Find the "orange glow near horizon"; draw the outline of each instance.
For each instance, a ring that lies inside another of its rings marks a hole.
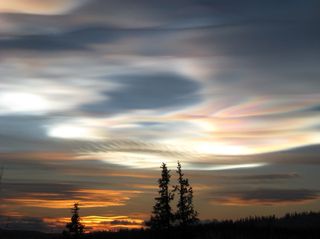
[[[38,193],[34,194],[29,194],[22,198],[7,198],[2,200],[8,203],[22,205],[30,207],[48,208],[57,209],[68,208],[76,201],[80,203],[82,208],[96,208],[103,207],[120,206],[124,206],[129,199],[139,193],[141,191],[117,190],[87,189],[82,189],[71,192],[79,195],[75,201],[75,199],[53,199],[62,195],[57,194]],[[108,201],[105,200],[108,199]]]
[[[81,222],[85,227],[85,232],[100,231],[109,231],[118,230],[124,228],[131,229],[135,229],[144,228],[144,220],[127,216],[121,216],[123,215],[115,216],[100,216],[92,215],[90,216],[85,216],[81,217]],[[66,224],[70,222],[70,218],[66,217],[59,218],[43,218],[44,222],[51,226],[53,228],[64,228]]]

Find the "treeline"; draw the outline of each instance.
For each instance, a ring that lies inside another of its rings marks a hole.
[[[150,229],[140,230],[124,230],[117,232],[97,232],[89,235],[85,235],[84,239],[164,239],[232,239],[320,239],[320,213],[308,212],[310,213],[300,213],[288,214],[283,217],[278,218],[274,216],[262,217],[250,217],[238,220],[213,221],[186,226],[178,226],[169,228],[165,230],[154,230]]]
[[[288,214],[283,217],[278,218],[274,216],[266,217],[251,217],[233,221],[233,220],[203,222],[185,227],[179,226],[175,227],[171,227],[165,230],[153,230],[149,229],[133,230],[121,230],[117,232],[95,232],[81,235],[83,239],[185,239],[259,239],[319,239],[320,231],[320,213],[309,212],[307,213],[300,213]],[[0,239],[62,239],[62,234],[49,234],[34,232],[4,231],[0,231]]]

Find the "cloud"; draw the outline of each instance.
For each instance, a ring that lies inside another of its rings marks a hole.
[[[101,87],[108,87],[112,88],[111,84],[104,82],[93,80],[86,84],[83,79],[67,79],[63,82],[52,79],[28,79],[19,76],[13,80],[5,80],[0,87],[1,91],[0,98],[1,99],[0,106],[0,115],[7,115],[13,114],[22,115],[43,115],[52,112],[63,111],[73,109],[75,109],[81,105],[90,102],[104,100],[104,95],[97,93],[102,90]],[[69,96],[69,100],[67,103],[64,99]],[[23,85],[19,84],[24,81]],[[17,73],[21,74],[22,72]]]
[[[102,111],[109,112],[113,110],[122,112],[123,110],[148,109],[156,110],[159,108],[172,108],[196,103],[199,99],[198,91],[199,85],[195,82],[185,77],[172,73],[155,72],[151,74],[142,74],[138,75],[136,74],[124,76],[117,76],[113,78],[117,83],[122,85],[115,91],[107,92],[108,102],[101,102],[100,104],[88,105],[84,109],[91,111]]]
[[[212,15],[215,10],[210,3],[205,2],[183,1],[179,0],[171,1],[166,0],[161,2],[140,0],[133,3],[130,1],[126,0],[121,3],[113,0],[107,1],[95,0],[77,10],[77,13],[85,16],[93,18],[97,21],[102,19],[111,24],[122,27],[140,27],[165,25],[175,21],[178,25],[183,24],[190,25],[189,20],[190,22],[197,21],[199,25],[199,17],[205,23],[213,19]],[[125,10],[123,7],[124,5],[128,7]]]
[[[0,227],[5,229],[14,230],[19,230],[26,231],[30,230],[31,231],[46,232],[50,231],[50,227],[46,224],[42,218],[36,217],[31,217],[11,216],[0,216]]]
[[[260,181],[279,180],[283,180],[294,179],[299,178],[299,174],[295,173],[283,173],[281,174],[263,174],[249,175],[245,175],[237,177],[236,176],[237,181],[238,179],[242,180],[255,181]]]
[[[67,29],[64,31],[53,32],[32,34],[17,35],[13,35],[9,38],[0,40],[0,50],[6,52],[14,50],[26,50],[31,51],[46,52],[50,53],[53,51],[57,52],[57,51],[61,52],[70,51],[74,53],[77,51],[89,52],[92,45],[100,43],[111,43],[117,40],[124,38],[129,37],[135,34],[140,34],[145,35],[144,33],[145,31],[137,29],[136,31],[128,29],[124,29],[124,30],[112,28],[97,26],[84,27],[86,26],[78,29]]]
[[[51,52],[52,51],[64,51],[69,50],[73,51],[78,50],[86,50],[80,45],[78,45],[73,42],[71,42],[66,39],[65,40],[54,36],[46,35],[40,35],[36,36],[30,36],[16,37],[12,39],[8,39],[0,40],[0,51],[19,50],[45,51]]]
[[[215,192],[216,196],[212,197],[212,202],[218,202],[223,204],[232,205],[250,205],[254,204],[259,205],[269,205],[290,204],[305,203],[309,201],[316,200],[319,198],[319,193],[317,190],[301,189],[291,189],[285,188],[281,189],[273,188],[260,188],[258,189],[247,190],[239,191],[235,191]],[[218,194],[223,195],[223,196],[216,195]]]
[[[77,1],[71,0],[12,0],[10,1],[2,1],[0,4],[0,14],[1,12],[10,13],[16,13],[39,14],[50,15],[53,14],[63,14],[68,12],[77,7],[85,2],[84,0]]]
[[[84,51],[83,52],[99,54],[98,52],[95,52],[95,45],[101,45],[106,47],[104,52],[112,53],[114,49],[112,49],[119,41],[125,51],[136,51],[134,44],[137,38],[146,43],[146,44],[150,44],[150,38],[154,38],[160,45],[162,41],[156,40],[156,38],[161,38],[166,39],[172,31],[168,29],[148,28],[124,29],[98,25],[87,26],[85,25],[79,28],[74,28],[57,31],[47,32],[42,33],[41,31],[34,34],[13,34],[8,38],[0,39],[0,50],[7,52],[20,50],[35,51],[40,53],[45,52],[51,53],[53,51],[57,52],[70,51],[73,53]],[[162,55],[161,51],[155,51],[155,49],[143,50],[145,49],[139,49],[143,55],[153,55],[158,54]],[[131,40],[132,47],[126,44],[127,39]],[[112,47],[108,49],[108,45]],[[97,50],[101,51],[101,48]]]
[[[305,164],[307,165],[312,164],[316,165],[320,163],[319,156],[318,158],[320,148],[319,145],[315,144],[316,145],[312,145],[303,147],[297,147],[292,149],[280,151],[281,152],[276,152],[264,154],[257,156],[256,157],[262,160],[266,160],[275,164],[282,164],[286,165],[291,164]]]
[[[141,226],[141,221],[140,223],[134,222],[136,221],[122,220],[114,220],[109,223],[112,225],[119,225],[117,226],[122,225],[137,225]]]
[[[140,193],[140,191],[130,190],[117,190],[93,188],[87,188],[83,187],[78,183],[71,184],[63,183],[38,183],[28,182],[24,183],[6,182],[3,186],[4,190],[2,192],[2,200],[8,204],[15,205],[23,205],[27,207],[54,208],[68,208],[76,201],[82,204],[81,207],[85,208],[98,207],[121,206],[132,197]]]
[[[243,172],[239,171],[221,171],[221,173],[213,176],[213,181],[218,185],[222,187],[237,187],[247,185],[250,187],[253,185],[259,186],[259,187],[267,185],[293,185],[300,182],[305,180],[305,175],[302,176],[301,174],[288,172],[288,173],[284,172],[272,173],[263,173],[263,171],[267,169],[256,167],[258,168],[253,168]]]

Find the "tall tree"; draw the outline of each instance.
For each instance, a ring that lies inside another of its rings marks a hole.
[[[4,169],[4,168],[3,164],[0,169],[0,201],[2,204],[2,181]]]
[[[173,191],[178,192],[178,196],[177,211],[175,215],[175,219],[178,221],[179,225],[185,226],[186,225],[190,225],[195,223],[199,221],[198,217],[198,212],[194,210],[193,199],[193,190],[189,183],[189,180],[186,178],[184,178],[184,174],[182,172],[181,165],[179,161],[178,162],[177,171],[176,171],[178,175],[178,185],[175,186]]]
[[[169,184],[171,175],[170,174],[170,170],[168,170],[166,164],[164,163],[163,162],[160,168],[162,169],[161,176],[162,177],[158,179],[159,188],[158,192],[159,196],[155,198],[155,203],[150,221],[149,220],[148,224],[152,229],[166,229],[170,227],[173,220],[173,215],[170,203],[173,199],[173,195],[169,190]]]
[[[67,223],[66,228],[67,228],[69,232],[69,236],[70,236],[73,238],[81,238],[79,237],[83,234],[84,226],[80,221],[79,210],[80,210],[79,205],[79,203],[74,203],[74,207],[71,210],[72,215],[70,223]]]
[[[1,166],[0,171],[0,190],[1,192],[2,184],[2,180],[4,168],[5,167]]]

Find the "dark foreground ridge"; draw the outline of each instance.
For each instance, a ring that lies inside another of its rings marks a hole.
[[[287,214],[286,216],[279,218],[273,216],[267,217],[253,217],[242,219],[235,221],[230,220],[222,221],[216,221],[204,222],[191,226],[169,228],[165,230],[150,230],[146,229],[136,230],[123,230],[116,232],[96,232],[82,235],[81,238],[86,239],[161,239],[166,238],[182,239],[186,238],[203,239],[220,239],[224,238],[241,239],[271,239],[275,238],[284,239],[312,238],[316,239],[320,239],[320,212],[309,212],[307,213],[303,213]],[[0,230],[0,239],[64,239],[63,235],[59,234],[49,234],[30,231]]]

